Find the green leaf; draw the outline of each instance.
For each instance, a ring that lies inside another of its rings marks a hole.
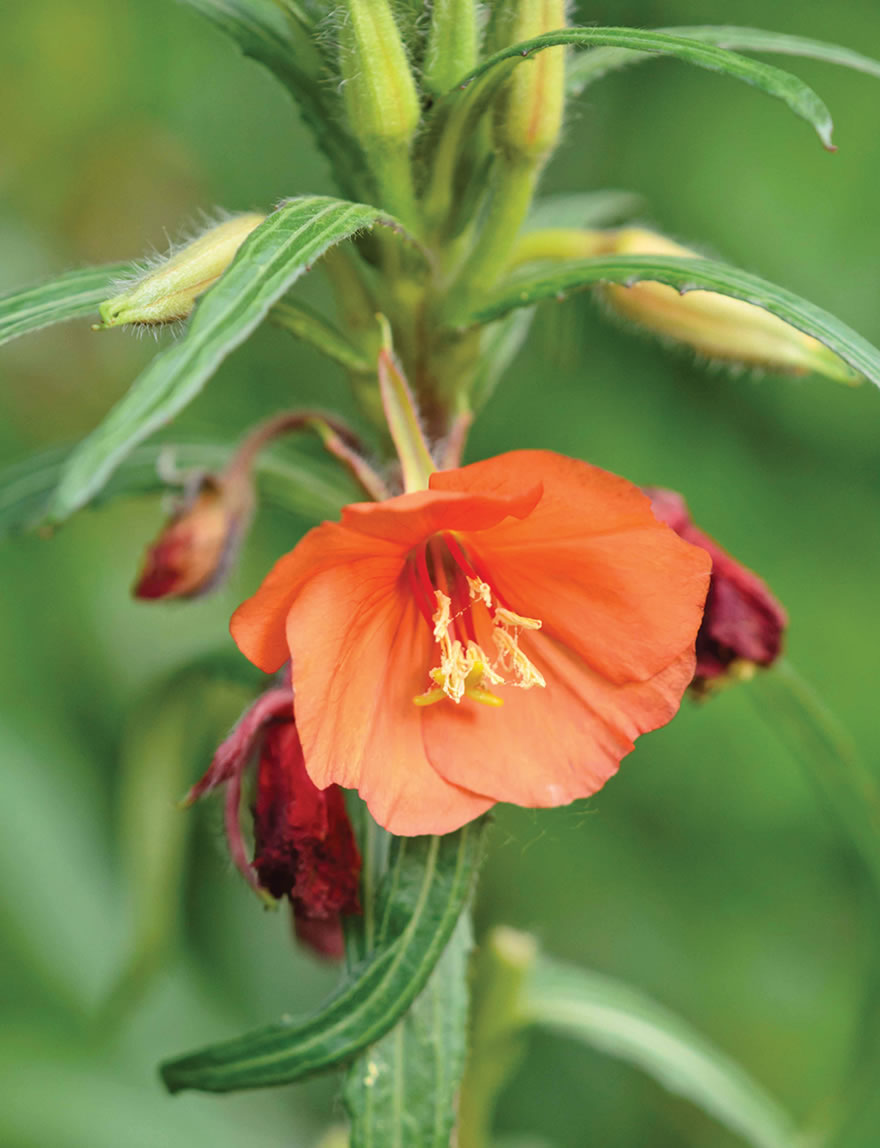
[[[621,220],[631,218],[645,207],[645,198],[637,193],[610,189],[581,193],[561,194],[540,198],[533,203],[524,229],[528,231],[550,228],[586,227],[603,227]]]
[[[692,1101],[756,1148],[793,1148],[797,1140],[795,1126],[785,1111],[747,1072],[671,1012],[638,991],[616,980],[540,957],[528,986],[525,1010],[532,1022],[580,1041],[604,1053],[626,1060],[655,1078],[665,1088]]]
[[[656,29],[662,33],[710,44],[729,50],[775,53],[814,59],[839,65],[880,77],[880,62],[838,45],[791,35],[745,27],[725,26],[687,26]],[[579,94],[589,84],[611,72],[652,58],[652,54],[618,47],[600,47],[574,58],[567,71],[566,81],[569,94]]]
[[[447,94],[443,101],[453,102],[460,91],[501,65],[502,78],[518,62],[535,52],[552,46],[569,45],[591,48],[609,47],[635,50],[653,55],[671,56],[699,67],[737,78],[781,100],[797,115],[812,125],[826,148],[833,149],[831,141],[832,121],[827,108],[814,91],[796,77],[780,69],[758,62],[708,43],[658,31],[646,31],[630,28],[570,28],[548,33],[513,45],[494,54],[461,80],[454,91]]]
[[[72,453],[49,508],[47,522],[59,523],[90,501],[133,447],[169,421],[195,398],[221,363],[257,327],[272,306],[307,269],[333,245],[379,223],[393,223],[376,208],[322,196],[307,196],[288,201],[252,232],[221,279],[199,300],[184,338],[157,355],[107,417]]]
[[[88,268],[69,272],[47,283],[31,288],[11,292],[0,298],[0,345],[22,335],[50,325],[91,314],[111,291],[114,280],[131,273],[135,269],[131,263],[118,263],[95,268]]]
[[[629,286],[642,281],[658,282],[675,287],[682,293],[692,290],[709,290],[759,306],[821,342],[860,375],[880,386],[880,351],[840,320],[817,306],[784,289],[745,271],[710,260],[661,256],[609,256],[568,262],[543,271],[514,278],[503,285],[470,314],[453,314],[449,321],[460,327],[493,321],[520,307],[528,307],[547,299],[562,300],[571,292],[605,282]]]
[[[457,1096],[465,1061],[468,1007],[467,970],[472,941],[469,918],[463,914],[429,981],[404,1017],[386,1035],[361,1053],[348,1072],[343,1097],[351,1122],[350,1148],[448,1148],[455,1120]]]
[[[337,517],[342,506],[363,496],[341,469],[296,454],[287,446],[261,451],[255,464],[261,500],[280,509],[314,520]],[[217,472],[228,462],[236,444],[151,444],[139,446],[124,459],[112,477],[91,502],[93,506],[102,505],[116,498],[157,494],[169,490],[169,480],[160,474],[160,459],[165,455],[182,474],[191,470]],[[50,448],[0,470],[0,539],[34,528],[45,517],[47,501],[56,487],[71,454],[71,448]]]
[[[278,1023],[164,1063],[161,1076],[171,1092],[189,1089],[219,1092],[289,1083],[353,1058],[363,1049],[380,1039],[408,1009],[428,980],[470,898],[481,851],[482,823],[477,822],[444,837],[397,838],[378,911],[378,937],[387,936],[389,943],[369,954],[321,1009],[304,1019]]]

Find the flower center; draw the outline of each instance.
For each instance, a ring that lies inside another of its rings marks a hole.
[[[492,706],[501,706],[504,700],[491,690],[491,686],[508,685],[526,689],[547,684],[542,675],[519,646],[520,631],[541,629],[542,621],[520,615],[505,606],[482,568],[468,556],[453,533],[442,533],[420,545],[408,558],[407,573],[414,598],[433,635],[439,653],[439,663],[428,674],[434,685],[413,699],[416,705],[427,706],[447,698],[458,704],[465,698]],[[493,655],[489,656],[477,638],[477,616],[481,612],[487,616],[492,628]]]

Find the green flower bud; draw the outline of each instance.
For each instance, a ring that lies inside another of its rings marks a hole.
[[[542,163],[557,145],[561,129],[565,97],[565,47],[553,47],[536,52],[515,66],[496,103],[493,130],[493,141],[496,148],[509,159]],[[497,20],[496,36],[499,48],[566,27],[565,0],[519,0],[501,8]]]
[[[377,148],[408,146],[416,130],[420,115],[419,101],[414,80],[391,8],[386,0],[346,0],[340,30],[340,61],[344,84],[343,94],[351,127],[369,155]]]
[[[98,309],[103,322],[94,328],[99,329],[125,325],[156,326],[186,319],[191,312],[198,296],[214,284],[230,264],[243,241],[266,218],[262,214],[248,213],[235,216],[211,228],[171,256],[152,267],[139,279],[121,293],[101,304]]]

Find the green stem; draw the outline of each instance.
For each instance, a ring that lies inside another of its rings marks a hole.
[[[498,927],[492,931],[478,950],[474,971],[470,1050],[459,1099],[458,1148],[487,1148],[491,1143],[491,1124],[497,1097],[521,1059],[523,1030],[531,1022],[523,1008],[524,990],[536,958],[536,944],[530,936],[505,927]]]
[[[504,272],[521,227],[528,213],[535,188],[539,169],[534,163],[508,160],[498,156],[495,164],[492,195],[486,219],[473,248],[458,276],[457,290],[464,299],[476,299],[493,287]]]
[[[302,303],[286,301],[275,305],[268,315],[273,322],[350,371],[361,374],[373,374],[376,362],[361,351],[331,323]]]

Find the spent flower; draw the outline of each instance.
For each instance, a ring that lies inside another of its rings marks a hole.
[[[696,640],[697,663],[692,689],[699,696],[727,681],[750,677],[757,667],[770,666],[780,656],[787,619],[786,611],[759,577],[727,552],[692,522],[685,500],[676,492],[660,488],[647,488],[645,493],[649,496],[654,514],[686,541],[705,550],[712,559],[712,571],[704,616]]]
[[[360,857],[341,790],[334,785],[320,791],[305,772],[302,749],[293,718],[291,689],[281,685],[262,694],[242,716],[232,733],[219,747],[208,770],[188,795],[188,803],[221,785],[226,785],[226,832],[231,857],[250,885],[270,900],[289,899],[297,938],[321,956],[337,960],[343,956],[342,917],[360,913],[359,893]],[[243,773],[254,757],[257,761],[256,794],[253,809],[254,856],[251,862],[239,822]]]

